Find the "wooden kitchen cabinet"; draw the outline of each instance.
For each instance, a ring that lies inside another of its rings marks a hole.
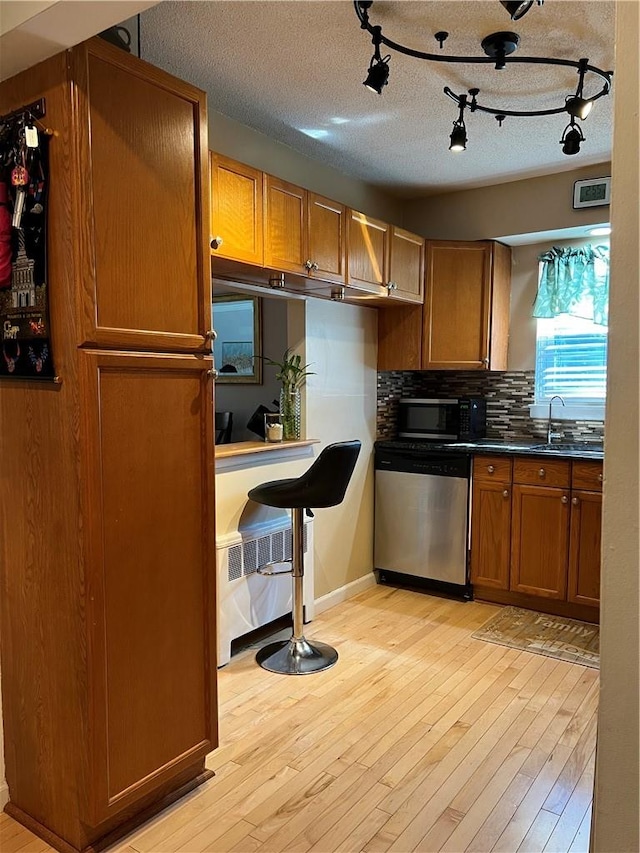
[[[426,281],[422,346],[422,369],[448,369],[469,370],[474,369],[505,370],[508,339],[510,280],[510,250],[502,244],[484,241],[474,243],[426,241]]]
[[[62,853],[100,848],[211,776],[204,758],[217,745],[213,401],[212,363],[207,336],[210,320],[209,190],[205,160],[207,124],[205,94],[100,39],[93,39],[0,83],[0,98],[7,112],[45,97],[46,125],[56,129],[49,146],[50,191],[48,215],[52,230],[47,267],[50,307],[51,353],[60,381],[8,383],[2,390],[0,426],[6,451],[0,483],[0,502],[12,508],[12,523],[3,529],[4,560],[0,562],[0,642],[6,773],[9,795],[6,811]]]
[[[465,242],[426,241],[424,305],[420,311],[408,306],[384,308],[379,312],[378,370],[449,370],[505,370],[508,339],[511,259],[509,247],[490,241]]]
[[[387,277],[387,285],[390,299],[422,304],[424,297],[424,238],[392,225],[389,235],[389,271]]]
[[[602,495],[596,492],[573,490],[571,501],[571,514],[568,589],[567,599],[574,603],[598,607],[600,598],[601,531],[602,515]]]
[[[204,310],[210,291],[208,237],[210,228],[206,100],[203,92],[145,63],[134,64],[124,51],[112,51],[104,41],[96,38],[70,54],[75,87],[74,118],[82,132],[78,134],[78,165],[71,168],[77,194],[82,197],[86,213],[74,223],[72,231],[81,248],[82,309],[80,316],[78,343],[155,350],[206,351],[211,323],[210,310]]]
[[[264,261],[263,236],[263,175],[261,171],[211,151],[210,158],[211,182],[211,233],[213,240],[211,251],[212,257],[219,257],[261,266]]]
[[[346,274],[346,207],[339,203],[323,197],[309,191],[307,195],[307,250],[306,275],[313,279],[341,284],[345,284]]]
[[[84,442],[85,472],[84,508],[87,585],[91,593],[87,601],[89,706],[93,708],[88,823],[98,823],[110,818],[206,756],[217,745],[215,679],[211,677],[211,661],[215,661],[215,605],[213,465],[210,450],[214,443],[210,369],[212,360],[192,355],[149,355],[80,351],[81,395],[96,404],[86,409]]]
[[[306,271],[306,190],[270,175],[264,174],[264,205],[265,215],[264,226],[265,266],[275,270],[280,270],[304,275]]]
[[[471,583],[497,589],[508,590],[510,578],[511,495],[511,483],[481,479],[477,479],[474,474],[472,502],[471,567]]]
[[[518,457],[481,455],[475,457],[473,465],[471,539],[471,578],[479,598],[597,622],[599,600],[601,545],[602,462],[527,456]]]
[[[381,297],[388,293],[385,286],[388,266],[389,240],[390,226],[386,223],[350,209],[348,213],[348,285]]]
[[[565,489],[515,484],[513,488],[511,562],[510,590],[530,595],[561,600],[566,598],[569,531],[569,491]]]

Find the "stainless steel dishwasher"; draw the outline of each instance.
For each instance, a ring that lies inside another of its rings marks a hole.
[[[473,597],[468,578],[470,454],[431,450],[413,445],[405,449],[375,448],[375,530],[374,563],[380,582],[406,582],[468,598]]]

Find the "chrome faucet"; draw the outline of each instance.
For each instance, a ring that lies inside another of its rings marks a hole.
[[[561,401],[563,407],[565,405],[565,401],[561,395],[555,395],[550,399],[549,404],[548,424],[547,429],[547,443],[551,444],[553,438],[562,438],[564,434],[560,433],[553,433],[551,428],[552,410],[553,401],[557,399]]]

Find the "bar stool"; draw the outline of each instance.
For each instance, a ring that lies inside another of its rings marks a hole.
[[[256,656],[256,660],[260,666],[272,672],[293,675],[303,675],[328,669],[338,661],[338,651],[326,644],[317,642],[310,644],[303,635],[304,519],[303,514],[305,510],[311,514],[311,509],[335,506],[342,502],[360,452],[361,441],[356,440],[328,445],[309,469],[301,477],[264,483],[248,491],[248,497],[253,501],[272,507],[292,510],[292,593],[293,631],[290,639],[269,644],[260,650]],[[279,574],[283,572],[262,571],[263,574]]]

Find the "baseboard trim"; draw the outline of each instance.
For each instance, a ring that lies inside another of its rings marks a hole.
[[[376,585],[376,577],[374,571],[328,593],[315,600],[315,614],[316,616],[334,606],[347,600],[371,587]]]
[[[0,784],[0,810],[3,810],[6,805],[9,801],[9,791],[8,786],[5,781]]]

